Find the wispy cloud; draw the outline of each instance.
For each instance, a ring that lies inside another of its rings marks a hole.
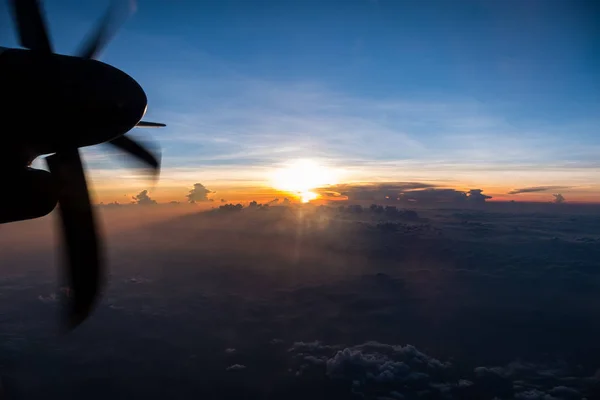
[[[507,194],[516,194],[529,193],[546,192],[552,190],[558,190],[567,189],[570,187],[566,186],[537,186],[535,187],[531,187],[521,188],[512,190]]]

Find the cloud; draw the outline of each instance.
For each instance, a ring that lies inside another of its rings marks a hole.
[[[467,200],[471,202],[472,203],[483,203],[487,200],[492,198],[492,196],[490,196],[482,194],[482,190],[480,189],[470,189],[468,193]]]
[[[158,203],[155,200],[151,199],[149,195],[147,190],[142,190],[140,193],[135,196],[132,197],[132,201],[133,200],[135,204],[142,205],[153,205]]]
[[[400,195],[399,200],[402,201],[414,202],[420,204],[458,203],[464,203],[467,199],[467,193],[453,189],[431,189],[409,191]]]
[[[66,297],[69,297],[70,293],[69,289],[66,287],[61,287],[58,291],[54,293],[50,293],[48,296],[40,295],[38,296],[38,300],[39,300],[44,303],[53,303],[57,302]]]
[[[150,280],[146,278],[142,277],[132,277],[125,280],[126,283],[139,284],[146,283],[150,282]]]
[[[235,371],[242,370],[246,369],[246,366],[244,365],[239,364],[235,364],[226,368],[227,371]]]
[[[58,301],[58,298],[56,294],[55,293],[51,293],[51,294],[47,296],[39,295],[38,298],[41,301],[45,303],[55,302]]]
[[[189,191],[189,192],[186,196],[189,203],[203,202],[212,201],[208,198],[208,194],[215,193],[204,186],[200,183],[195,183],[193,189]]]
[[[439,188],[436,184],[420,182],[389,182],[383,183],[344,184],[333,185],[315,190],[324,197],[329,198],[345,198],[349,201],[368,201],[376,203],[380,202],[397,203],[417,203],[422,205],[427,204],[452,203],[483,203],[492,196],[482,194],[482,189],[472,189],[466,192],[448,188]]]
[[[109,208],[113,208],[122,206],[122,204],[116,201],[107,203],[106,204],[101,202],[98,206],[103,207]]]
[[[553,194],[554,198],[553,202],[557,204],[560,204],[565,202],[566,201],[565,197],[561,194]]]
[[[327,345],[315,340],[315,342],[298,342],[289,348],[288,352],[293,354],[295,362],[292,371],[297,377],[312,376],[319,370],[331,379],[346,383],[353,393],[365,398],[404,398],[397,395],[401,393],[408,398],[477,398],[556,399],[579,399],[585,396],[584,389],[589,390],[598,383],[598,379],[580,374],[562,364],[539,364],[516,361],[503,366],[477,367],[470,373],[424,353],[412,345],[393,345],[372,341],[353,346]]]
[[[566,186],[536,186],[532,187],[529,187],[514,189],[507,193],[510,194],[532,193],[542,192],[545,192],[551,190],[568,189],[566,188],[570,188]]]
[[[346,197],[351,201],[372,201],[397,200],[400,195],[406,191],[418,189],[432,188],[436,186],[428,183],[416,182],[388,182],[385,183],[342,184],[334,185],[316,189],[316,192],[327,197]]]
[[[331,378],[351,382],[353,392],[367,396],[386,390],[388,396],[395,397],[395,390],[401,391],[406,394],[416,394],[420,390],[430,388],[436,376],[442,375],[451,368],[451,364],[440,361],[421,352],[412,345],[401,346],[384,344],[374,341],[367,342],[363,344],[347,347],[336,345],[327,345],[317,342],[296,342],[288,351],[294,355],[298,365],[295,376],[300,376],[314,367],[323,368],[326,375]]]

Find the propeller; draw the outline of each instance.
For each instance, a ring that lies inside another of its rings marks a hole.
[[[62,235],[66,243],[65,254],[66,263],[63,274],[69,288],[66,302],[64,322],[67,330],[75,328],[87,318],[95,306],[104,282],[104,262],[101,243],[86,181],[85,170],[77,147],[63,148],[46,159],[58,191],[59,211]],[[9,0],[16,24],[20,45],[41,54],[52,54],[53,50],[40,4],[37,0]],[[125,14],[119,13],[114,0],[106,13],[92,32],[82,43],[76,54],[80,58],[96,59],[117,30],[119,17]],[[124,135],[107,142],[113,146],[129,154],[142,163],[156,176],[160,169],[160,154],[155,154],[131,138]],[[164,124],[140,121],[136,127],[164,127]]]
[[[31,50],[47,53],[53,53],[52,48],[45,24],[38,1],[34,0],[10,0],[12,7],[14,20],[16,20],[20,45]]]
[[[103,17],[99,22],[95,29],[86,40],[83,41],[79,49],[76,53],[77,57],[92,59],[97,59],[100,53],[114,35],[118,27],[117,20],[119,17],[118,10],[113,1]]]
[[[69,286],[67,307],[65,318],[67,329],[72,329],[81,323],[90,313],[97,298],[103,278],[103,262],[100,250],[101,245],[97,232],[95,219],[90,200],[83,165],[77,148],[56,153],[46,158],[50,172],[53,176],[58,191],[59,209],[64,237],[67,243],[67,266],[65,276]]]
[[[140,121],[136,126],[136,127],[153,128],[158,128],[167,126],[165,124],[152,122]]]

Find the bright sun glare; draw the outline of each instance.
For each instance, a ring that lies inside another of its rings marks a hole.
[[[272,184],[274,188],[292,193],[300,198],[303,203],[306,203],[319,197],[313,190],[323,186],[337,183],[336,177],[334,171],[310,160],[296,160],[275,172],[272,178]]]

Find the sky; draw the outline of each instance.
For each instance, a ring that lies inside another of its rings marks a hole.
[[[433,182],[439,186],[464,190],[479,188],[497,200],[550,201],[557,185],[569,201],[600,202],[600,138],[597,131],[600,124],[600,26],[596,23],[600,8],[595,1],[511,1],[281,0],[180,0],[174,1],[140,0],[122,5],[136,9],[101,56],[101,60],[127,72],[141,84],[150,100],[145,120],[167,123],[162,130],[136,129],[131,134],[161,145],[163,164],[160,179],[154,183],[100,145],[83,150],[96,201],[126,201],[145,188],[158,201],[182,200],[196,182],[216,192],[210,196],[230,200],[267,199],[282,195],[272,183],[272,175],[296,160],[313,160],[325,175],[335,174],[337,183],[378,182]],[[108,1],[83,2],[54,0],[43,2],[56,51],[71,54],[109,5]],[[0,6],[0,46],[17,47],[5,1]]]

